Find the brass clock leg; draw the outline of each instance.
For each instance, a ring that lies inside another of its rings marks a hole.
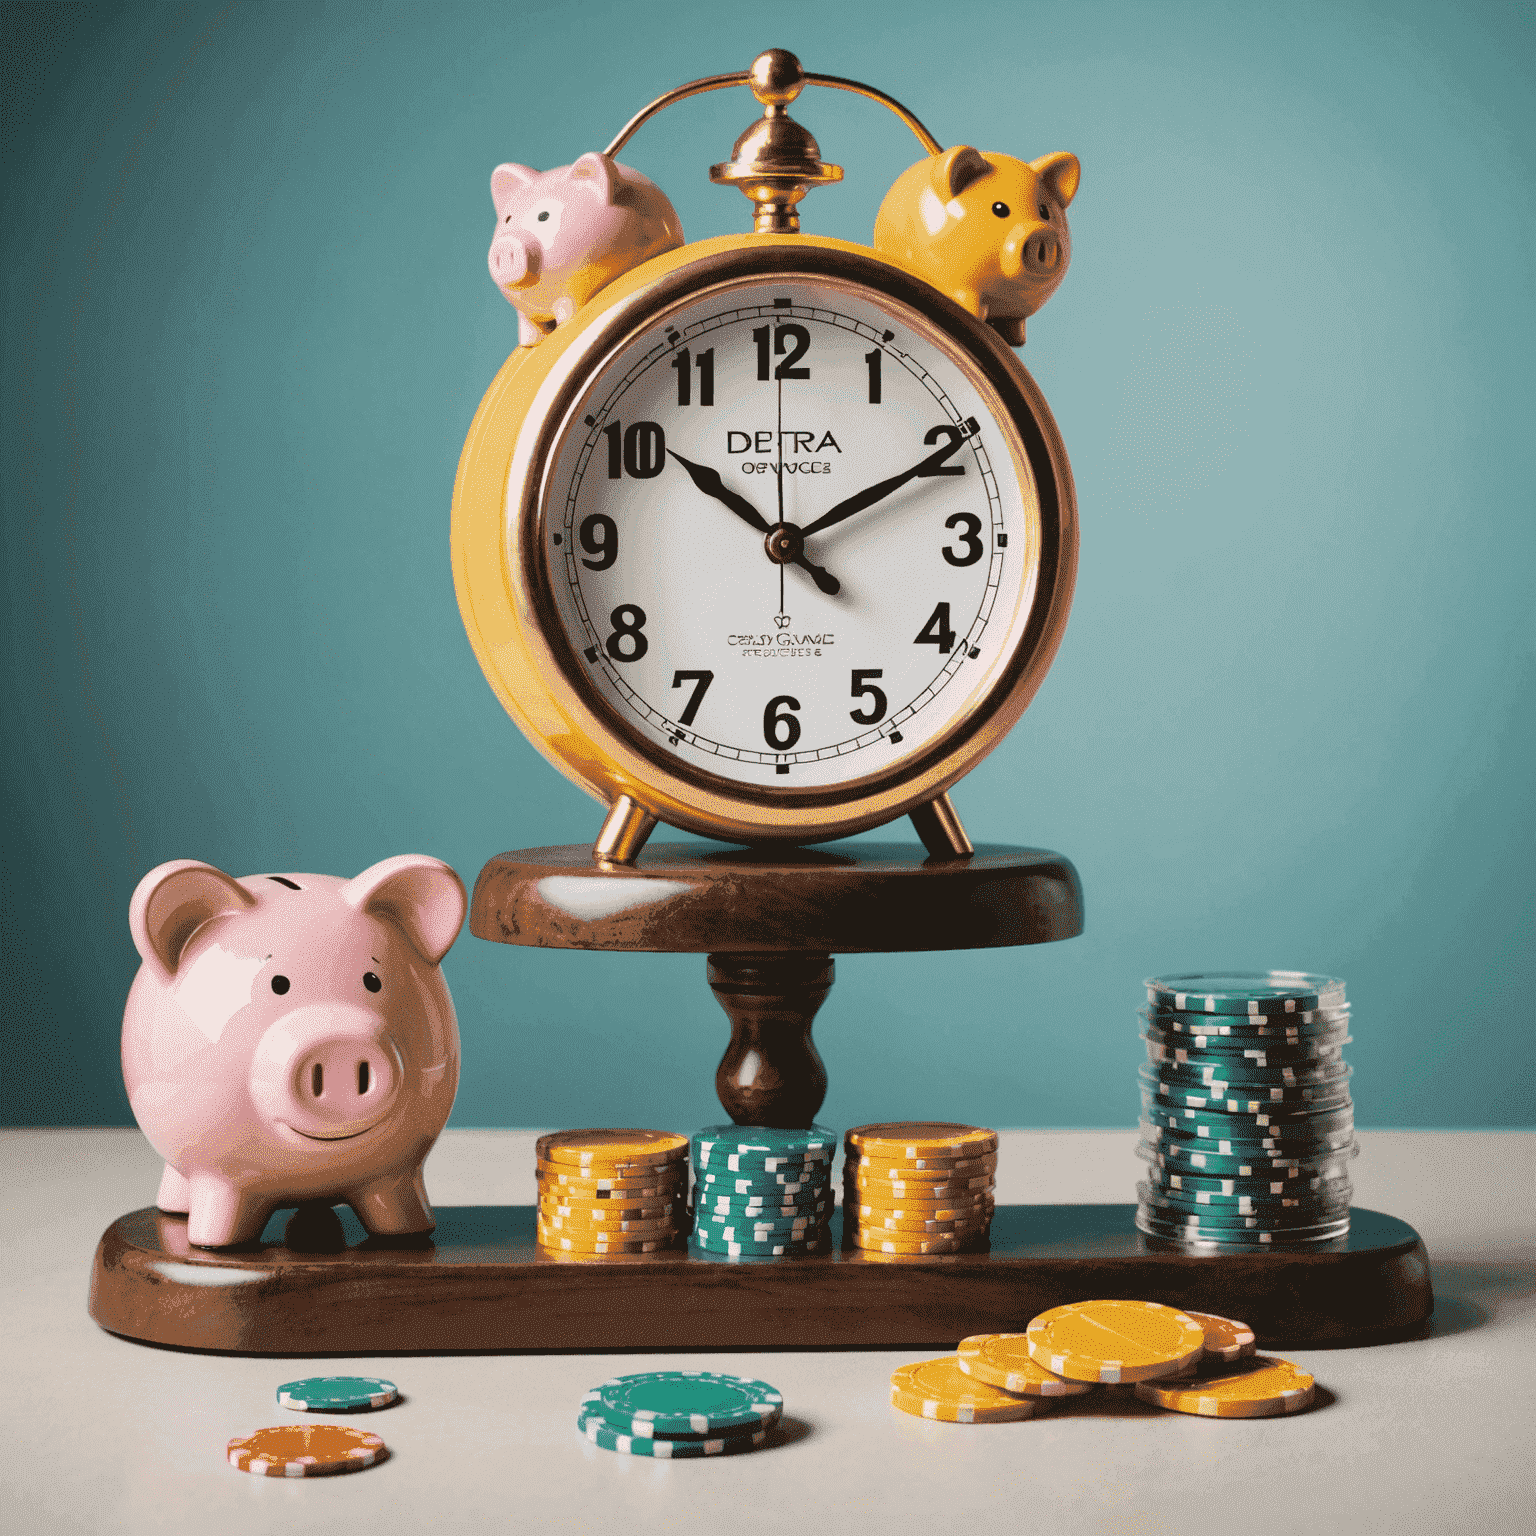
[[[657,819],[627,795],[620,795],[612,805],[593,847],[593,859],[599,863],[633,864],[657,823]]]
[[[910,818],[919,837],[931,858],[944,860],[970,858],[974,853],[974,849],[946,792],[912,811]]]
[[[732,1024],[732,1037],[714,1077],[718,1096],[735,1124],[788,1128],[809,1128],[825,1097],[828,1076],[810,1035],[815,1014],[826,998],[834,978],[834,961],[826,954],[780,953],[767,955],[709,954],[707,970],[710,985]]]

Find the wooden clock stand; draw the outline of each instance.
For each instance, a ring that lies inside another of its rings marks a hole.
[[[1019,1331],[1042,1309],[1103,1295],[1161,1301],[1248,1320],[1263,1347],[1376,1342],[1424,1333],[1434,1306],[1426,1254],[1417,1232],[1392,1217],[1356,1208],[1349,1237],[1316,1250],[1196,1255],[1158,1245],[1135,1230],[1133,1204],[998,1206],[989,1243],[974,1252],[907,1258],[836,1247],[829,1255],[762,1262],[697,1257],[684,1251],[583,1261],[536,1247],[533,1207],[442,1207],[430,1239],[369,1240],[349,1209],[302,1208],[291,1218],[275,1217],[258,1243],[213,1252],[188,1246],[185,1219],[146,1208],[118,1219],[103,1236],[94,1263],[89,1312],[101,1326],[139,1341],[256,1355],[555,1350],[744,1350],[792,1347],[951,1349],[966,1334]],[[833,983],[833,954],[1015,946],[1071,937],[1082,930],[1081,887],[1070,861],[1047,851],[982,845],[969,860],[926,859],[912,846],[861,842],[774,854],[702,844],[659,844],[646,848],[632,864],[595,864],[587,846],[522,850],[490,859],[475,886],[469,926],[482,939],[545,947],[707,953],[709,982],[731,1021],[731,1039],[715,1077],[722,1103],[737,1122],[805,1126],[823,1102],[827,1079],[811,1038],[812,1021]]]

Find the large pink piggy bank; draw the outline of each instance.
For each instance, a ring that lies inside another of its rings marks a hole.
[[[436,859],[408,854],[380,862],[350,880],[302,873],[234,879],[208,864],[184,860],[163,864],[142,878],[129,904],[132,936],[143,961],[126,1002],[122,1042],[123,1069],[134,1117],[166,1165],[156,1202],[163,1211],[188,1214],[190,1243],[217,1247],[256,1238],[274,1209],[309,1201],[348,1202],[371,1234],[430,1232],[435,1224],[422,1181],[422,1163],[446,1121],[458,1086],[459,1044],[454,1008],[439,963],[459,932],[466,910],[465,888],[454,870]]]
[[[1076,194],[1080,179],[1080,162],[1070,153],[1051,154],[1029,163],[1001,154],[984,155],[969,146],[960,146],[911,166],[895,181],[878,211],[873,245],[883,255],[929,281],[971,313],[989,322],[1012,346],[1025,343],[1025,319],[1040,308],[1060,284],[1070,260],[1070,239],[1065,210]]]
[[[680,220],[666,195],[644,175],[596,152],[585,154],[573,164],[541,173],[521,164],[502,164],[492,173],[491,191],[499,222],[487,258],[493,280],[519,313],[519,345],[533,345],[554,326],[567,320],[601,288],[644,261],[684,244]]]

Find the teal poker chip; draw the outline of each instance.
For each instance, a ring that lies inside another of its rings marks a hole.
[[[1187,973],[1146,979],[1149,1004],[1169,1011],[1250,1016],[1274,1016],[1342,1006],[1345,1000],[1345,983],[1337,978],[1297,972],[1273,971],[1248,973]]]
[[[1263,1177],[1214,1177],[1203,1174],[1173,1171],[1153,1163],[1147,1170],[1147,1181],[1156,1189],[1168,1192],[1181,1191],[1196,1195],[1244,1196],[1256,1198],[1281,1197],[1298,1197],[1310,1193],[1327,1195],[1330,1191],[1341,1188],[1346,1191],[1351,1187],[1345,1173],[1297,1175],[1290,1170],[1280,1170]]]
[[[707,1244],[737,1244],[777,1246],[788,1242],[813,1245],[826,1236],[827,1225],[823,1220],[778,1228],[767,1228],[747,1222],[715,1222],[701,1219],[695,1222],[692,1232]]]
[[[1308,1140],[1353,1130],[1353,1109],[1348,1106],[1301,1115],[1275,1112],[1234,1113],[1212,1106],[1197,1109],[1174,1107],[1143,1098],[1143,1109],[1152,1124],[1185,1136],[1238,1141],[1267,1142],[1278,1139]]]
[[[692,1152],[696,1162],[701,1155],[712,1162],[725,1155],[797,1158],[802,1161],[822,1157],[830,1160],[838,1145],[837,1131],[816,1125],[803,1129],[783,1129],[730,1124],[707,1127],[695,1133],[691,1140]]]
[[[1176,1216],[1191,1214],[1203,1220],[1208,1216],[1218,1222],[1238,1217],[1255,1216],[1266,1222],[1272,1220],[1305,1224],[1306,1219],[1315,1220],[1319,1214],[1336,1216],[1349,1208],[1352,1186],[1347,1184],[1340,1190],[1328,1192],[1306,1190],[1284,1195],[1252,1194],[1225,1194],[1158,1187],[1144,1181],[1136,1185],[1137,1196],[1143,1203]]]
[[[833,1152],[789,1155],[728,1152],[717,1148],[712,1152],[708,1150],[695,1151],[692,1162],[696,1172],[701,1174],[710,1172],[753,1177],[778,1174],[803,1177],[818,1170],[829,1169],[833,1160]]]
[[[822,1170],[810,1177],[791,1178],[772,1175],[745,1177],[730,1173],[703,1174],[696,1177],[695,1192],[702,1190],[708,1197],[733,1196],[783,1200],[800,1195],[811,1195],[828,1186],[830,1180],[826,1171]]]
[[[1144,1205],[1138,1205],[1135,1221],[1140,1230],[1182,1241],[1196,1240],[1240,1246],[1261,1246],[1281,1244],[1300,1244],[1331,1241],[1348,1233],[1350,1221],[1348,1212],[1328,1221],[1301,1226],[1269,1225],[1248,1217],[1244,1223],[1199,1222],[1164,1218],[1162,1214]]]
[[[696,1209],[703,1213],[742,1217],[759,1217],[770,1219],[777,1217],[818,1216],[832,1210],[834,1202],[831,1191],[826,1189],[811,1197],[795,1197],[787,1201],[766,1201],[762,1199],[737,1196],[716,1196],[712,1198],[701,1193],[696,1195]]]
[[[814,1240],[797,1240],[790,1238],[777,1238],[764,1241],[725,1239],[718,1238],[696,1228],[689,1238],[690,1251],[724,1255],[769,1258],[815,1254],[828,1251],[831,1241],[824,1228],[818,1228]]]
[[[583,1414],[600,1413],[609,1424],[630,1428],[640,1436],[705,1435],[751,1428],[762,1428],[777,1421],[783,1411],[783,1395],[769,1383],[758,1379],[713,1371],[671,1370],[634,1373],[608,1379],[588,1393],[582,1404]]]
[[[1331,1087],[1348,1079],[1353,1071],[1340,1059],[1299,1063],[1257,1063],[1231,1059],[1223,1061],[1194,1060],[1186,1061],[1165,1058],[1151,1061],[1140,1069],[1143,1081],[1180,1088],[1197,1088],[1220,1082],[1242,1092],[1264,1092],[1279,1088],[1295,1096],[1305,1089]]]
[[[1176,1036],[1239,1040],[1278,1040],[1293,1039],[1299,1042],[1349,1026],[1353,1010],[1343,1008],[1311,1011],[1286,1015],[1250,1017],[1246,1016],[1180,1012],[1150,1008],[1138,1010],[1138,1017],[1146,1024]]]
[[[1263,1231],[1214,1233],[1169,1228],[1145,1217],[1139,1210],[1134,1224],[1148,1238],[1190,1253],[1254,1252],[1280,1250],[1308,1250],[1345,1239],[1349,1236],[1350,1224],[1347,1218],[1327,1228],[1308,1234]]]
[[[764,1231],[804,1230],[825,1221],[834,1207],[827,1205],[808,1212],[768,1215],[757,1213],[724,1212],[700,1208],[695,1214],[698,1222],[710,1228],[729,1226],[752,1228]]]
[[[1143,1141],[1137,1148],[1137,1155],[1153,1165],[1175,1171],[1197,1170],[1216,1176],[1304,1176],[1344,1167],[1360,1153],[1352,1137],[1346,1144],[1306,1155],[1289,1157],[1269,1150],[1254,1154],[1243,1152],[1223,1153],[1206,1143],[1193,1144]]]
[[[398,1397],[398,1389],[393,1382],[379,1378],[344,1376],[323,1376],[295,1380],[279,1385],[276,1396],[279,1405],[297,1411],[322,1412],[366,1411],[388,1405]]]
[[[1269,1230],[1308,1233],[1316,1228],[1334,1223],[1348,1216],[1348,1205],[1289,1211],[1192,1210],[1148,1199],[1144,1195],[1139,1201],[1139,1207],[1149,1218],[1187,1230],[1222,1232],[1228,1231]]]
[[[629,1435],[616,1430],[602,1419],[584,1414],[578,1417],[577,1428],[587,1440],[603,1449],[623,1454],[661,1459],[688,1459],[719,1455],[740,1454],[757,1448],[765,1443],[770,1432],[766,1429],[754,1430],[742,1435],[685,1439],[649,1438]]]
[[[1351,1041],[1349,1020],[1307,1032],[1273,1032],[1258,1034],[1246,1030],[1223,1032],[1200,1029],[1186,1031],[1167,1028],[1165,1021],[1143,1012],[1141,1038],[1170,1052],[1177,1050],[1193,1055],[1203,1054],[1214,1060],[1257,1053],[1279,1059],[1304,1058],[1335,1049]]]

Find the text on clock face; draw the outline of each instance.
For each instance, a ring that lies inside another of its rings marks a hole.
[[[1038,500],[968,370],[891,305],[858,294],[805,304],[762,282],[739,286],[725,298],[686,301],[612,357],[582,395],[550,478],[546,516],[552,587],[563,626],[587,679],[626,726],[698,770],[765,786],[790,788],[851,782],[933,742],[985,691],[1027,619],[1038,556]]]

